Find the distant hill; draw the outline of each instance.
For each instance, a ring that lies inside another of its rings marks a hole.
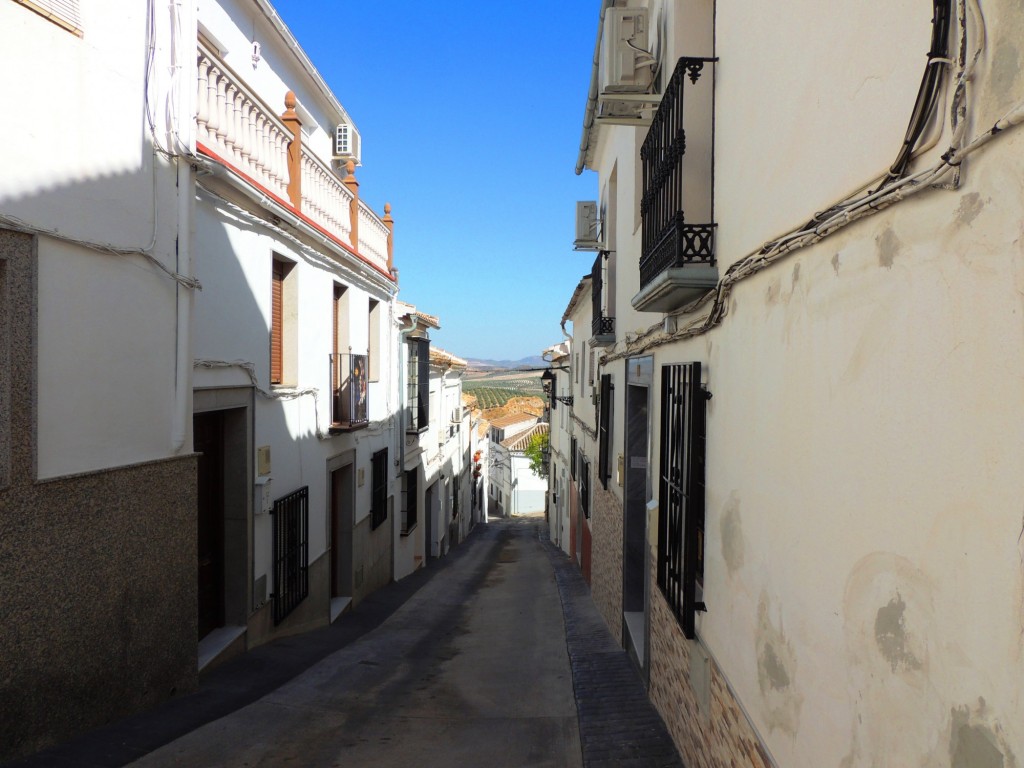
[[[501,369],[512,370],[520,368],[540,368],[547,367],[548,363],[540,356],[531,356],[516,360],[469,359],[467,359],[468,367],[473,370],[486,370]]]

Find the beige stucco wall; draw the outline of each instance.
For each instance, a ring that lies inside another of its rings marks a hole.
[[[736,285],[722,326],[692,340],[654,346],[656,374],[665,363],[702,361],[709,390],[705,598],[709,611],[696,619],[699,639],[774,760],[783,766],[1019,765],[1024,758],[1024,708],[1019,693],[1024,665],[1024,550],[1021,538],[1021,469],[1024,464],[1024,303],[1024,184],[1024,128],[999,137],[967,161],[960,190],[932,190],[876,214]],[[720,273],[759,244],[798,224],[889,165],[902,139],[927,49],[928,8],[904,1],[834,8],[802,2],[766,9],[751,3],[718,4],[715,210]],[[618,180],[616,355],[626,352],[625,333],[644,335],[663,316],[633,312],[628,300],[638,291],[639,229],[632,236],[634,129],[602,129],[595,161],[604,182],[615,167]],[[1024,95],[1019,63],[1024,10],[1012,0],[983,2],[990,37],[972,88],[970,134],[984,129]],[[652,695],[668,716],[688,658],[668,640],[656,593],[652,598]],[[673,727],[681,747],[697,737],[698,722]],[[595,556],[593,574],[617,568]],[[656,404],[651,424],[653,445],[659,441]],[[917,164],[934,160],[942,144]]]

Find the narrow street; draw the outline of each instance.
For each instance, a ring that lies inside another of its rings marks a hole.
[[[641,682],[601,621],[578,571],[560,552],[540,537],[543,518],[530,517],[480,526],[429,579],[379,626],[324,658],[266,695],[153,750],[129,764],[145,768],[164,766],[524,766],[681,765],[663,725],[647,701]],[[110,765],[98,757],[105,744],[125,737],[115,730],[82,741],[77,756],[67,749],[28,764]],[[231,687],[231,676],[252,675],[242,661],[237,672],[218,670],[218,686]],[[159,709],[133,725],[133,732],[146,731],[145,719],[159,724]],[[294,651],[308,641],[300,636],[283,643]]]

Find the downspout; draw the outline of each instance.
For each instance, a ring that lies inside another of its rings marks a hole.
[[[190,375],[192,371],[191,350],[191,291],[178,283],[176,287],[176,352],[175,363],[176,369],[172,445],[172,452],[178,455],[184,448],[187,440],[191,387]],[[191,229],[191,210],[192,168],[185,158],[177,156],[177,206],[176,273],[192,278]]]
[[[182,4],[176,0],[169,5],[175,12],[173,17],[186,29],[178,29],[172,21],[170,47],[176,68],[177,108],[172,118],[178,122],[175,130],[179,145],[184,145],[191,154],[195,154],[194,120],[193,116],[195,73],[194,42],[196,38],[196,21],[193,6],[189,6],[186,17],[182,20]],[[179,454],[188,447],[191,423],[193,361],[191,339],[192,292],[179,283],[176,287],[176,335],[174,408],[172,428],[172,453]],[[176,273],[189,278],[193,277],[192,232],[192,202],[195,194],[194,169],[190,159],[175,151],[177,196]],[[183,65],[190,60],[191,66]]]
[[[593,58],[590,84],[585,111],[580,147],[575,171],[576,175],[581,175],[585,167],[587,152],[589,148],[591,131],[595,121],[598,93],[598,82],[599,66],[604,19],[607,9],[614,6],[616,0],[602,0],[597,36]]]

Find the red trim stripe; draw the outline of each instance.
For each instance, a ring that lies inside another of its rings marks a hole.
[[[297,209],[290,202],[286,201],[243,172],[204,144],[197,142],[197,149],[199,153],[212,159],[229,169],[233,173],[295,215],[307,224],[339,246],[347,252],[394,283],[394,278],[388,273],[330,232]]]

